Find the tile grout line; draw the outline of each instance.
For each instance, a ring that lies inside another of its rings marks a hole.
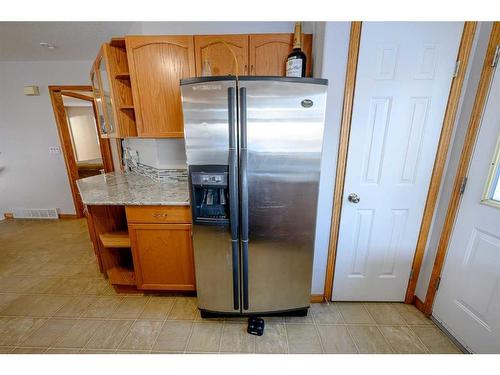
[[[326,354],[326,351],[325,346],[323,342],[322,337],[319,331],[319,328],[316,323],[313,322],[313,325],[319,340],[322,353],[325,354]]]
[[[0,315],[0,318],[19,318],[42,319],[61,319],[66,320],[70,319],[75,320],[102,320],[111,321],[132,320],[135,318],[121,318],[97,316],[87,317],[79,316],[81,317],[73,316],[48,316],[26,315]],[[406,324],[392,324],[370,323],[339,323],[317,322],[316,324],[323,326],[361,326],[370,327],[368,326],[396,327],[407,326]],[[313,322],[270,322],[276,324],[301,325],[303,324],[308,325],[313,325]],[[436,327],[432,325],[422,324],[408,325],[410,327]],[[138,318],[141,320],[162,321],[166,318]],[[171,322],[180,321],[191,321],[191,319],[171,319],[167,318],[166,320]],[[245,322],[226,321],[227,324],[245,324]],[[214,321],[196,320],[196,322],[206,324]]]
[[[375,326],[377,330],[381,335],[384,340],[384,341],[388,346],[390,349],[392,353],[396,353],[396,352],[392,346],[389,341],[382,332],[383,331],[379,328],[379,324],[376,321],[372,314],[371,314],[369,310],[366,306],[366,303],[363,302],[362,305],[364,309],[371,318],[375,323]]]
[[[146,305],[151,297],[149,296],[148,295],[148,300],[146,304],[143,307],[141,311],[136,317],[133,321],[128,330],[123,336],[122,338],[116,347],[115,352],[116,353],[119,349],[124,340],[128,337],[128,335],[131,331],[138,319],[140,315],[144,310]],[[111,314],[112,315],[118,308],[121,303],[120,301],[120,304],[118,304]],[[123,301],[123,296],[122,299]]]
[[[194,329],[195,321],[195,317],[192,321],[191,319],[191,325],[189,334],[185,344],[184,347],[183,353],[185,354],[187,353],[187,349],[189,345]]]
[[[349,329],[348,326],[345,326],[346,331],[354,345],[357,354],[361,354],[360,350],[356,341],[352,335],[352,334]]]
[[[409,329],[412,334],[413,332],[413,334],[422,345],[424,349],[425,349],[427,353],[425,354],[430,354],[430,351],[428,347],[422,342],[418,336],[413,330],[405,317],[395,308],[395,309],[397,312],[401,317],[405,323],[407,328]]]
[[[396,354],[396,352],[393,348],[389,341],[385,336],[379,326],[375,326],[376,329],[380,334],[384,340],[384,341],[388,346],[390,348],[391,352],[392,353]]]
[[[160,336],[167,321],[167,318],[170,313],[172,310],[174,305],[177,298],[178,297],[174,297],[174,300],[168,311],[166,313],[158,334],[155,339],[153,344],[151,348],[151,351],[153,351],[155,347],[159,337]],[[151,297],[150,295],[148,303],[145,305],[144,310],[140,313],[144,312],[145,309],[148,304],[151,303]]]
[[[320,344],[323,353],[326,353],[325,344],[324,346],[323,340],[320,334],[319,333],[319,329],[318,325],[316,321],[314,312],[311,307],[311,311],[310,309],[312,323],[316,330],[319,337]],[[326,301],[327,306],[330,306],[330,302],[328,301]]]
[[[363,302],[363,306],[367,312],[372,318],[375,322],[376,322],[378,331],[380,332],[385,341],[389,346],[391,349],[392,353],[397,354],[397,352],[386,336],[383,332],[379,327],[380,323],[379,325],[378,323],[370,312],[368,308],[366,306],[366,302]],[[405,323],[407,322],[403,319],[403,320]]]
[[[225,324],[225,320],[222,320],[222,324],[221,335],[219,341],[218,349],[218,353],[221,353],[222,341],[224,333]]]
[[[430,348],[425,345],[425,344],[416,333],[412,328],[411,326],[408,326],[408,328],[413,334],[417,339],[423,346],[426,349],[427,353],[425,354],[431,354],[431,352]]]
[[[27,333],[20,338],[20,340],[16,346],[16,348],[14,350],[18,348],[30,337],[38,331],[47,324],[50,320],[54,318],[55,314],[59,311],[64,307],[65,303],[63,303],[57,310],[53,312],[54,313],[46,318],[46,319],[39,327],[29,334]],[[47,347],[47,349],[46,352],[48,349]]]
[[[88,318],[83,318],[81,319],[77,318],[73,318],[78,321],[81,320],[88,320],[101,321],[101,323],[96,327],[95,331],[88,339],[85,343],[80,349],[80,351],[83,351],[91,340],[92,340],[97,333],[98,328],[102,325],[103,322],[108,321],[126,321],[131,319],[123,318],[119,318],[109,319],[97,317],[92,317]],[[138,314],[139,317],[149,303],[151,298],[150,296],[143,296],[148,299],[141,310]],[[120,305],[126,298],[122,297],[120,299],[120,303],[117,304],[116,308],[112,311],[110,315],[117,310]],[[59,343],[65,336],[61,336],[55,344]],[[49,349],[58,349],[58,347],[51,346]],[[80,313],[79,318],[84,314],[85,310]],[[94,300],[87,308],[93,305],[95,302]],[[132,328],[133,322],[131,326]]]
[[[391,343],[388,339],[384,333],[380,328],[379,330],[382,336],[388,344],[394,354],[399,354]]]
[[[284,322],[285,335],[287,347],[287,352],[285,353],[290,354],[290,343],[289,345],[288,331],[287,326]]]

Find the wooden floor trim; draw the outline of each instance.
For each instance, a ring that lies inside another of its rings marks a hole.
[[[427,243],[431,225],[433,220],[439,192],[446,164],[451,139],[455,125],[456,117],[466,73],[474,39],[477,22],[465,22],[459,49],[457,59],[460,63],[460,69],[458,75],[454,78],[451,86],[442,128],[432,173],[421,224],[413,261],[412,266],[411,278],[408,283],[406,294],[405,303],[413,303],[416,288]]]
[[[494,22],[483,66],[473,108],[466,135],[454,183],[453,191],[451,195],[444,224],[441,235],[425,300],[425,306],[424,311],[427,315],[431,315],[437,288],[436,290],[437,283],[441,275],[449,242],[451,238],[452,231],[458,212],[461,199],[461,195],[460,191],[463,178],[467,176],[470,162],[479,130],[481,122],[483,110],[486,102],[491,80],[495,69],[492,65],[495,53],[496,46],[500,44],[500,22]]]
[[[414,296],[413,305],[419,310],[423,313],[425,314],[425,305],[423,301],[417,296],[416,295]]]
[[[310,302],[313,303],[320,303],[324,302],[324,298],[323,294],[313,294],[312,293]]]
[[[333,288],[334,272],[339,231],[346,166],[353,107],[356,77],[362,26],[362,22],[351,22],[350,38],[345,83],[343,108],[340,133],[339,147],[336,171],[336,178],[334,190],[333,210],[332,214],[330,234],[324,290],[324,300],[331,301],[333,292]]]
[[[59,219],[76,219],[79,217],[75,214],[59,214]]]

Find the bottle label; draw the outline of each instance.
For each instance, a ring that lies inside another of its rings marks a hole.
[[[302,77],[302,68],[303,60],[299,58],[293,57],[292,57],[287,60],[286,67],[286,76],[289,77]]]

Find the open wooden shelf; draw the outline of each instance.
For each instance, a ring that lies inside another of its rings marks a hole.
[[[103,233],[99,235],[99,237],[104,247],[111,248],[130,248],[131,246],[130,240],[129,236],[127,232],[109,232],[107,233]]]
[[[134,271],[128,269],[120,266],[116,266],[107,270],[107,273],[110,283],[116,285],[136,285],[136,280]]]
[[[130,73],[128,72],[123,72],[115,74],[115,78],[118,79],[130,79]]]
[[[134,110],[134,106],[132,105],[122,105],[121,107],[120,105],[120,110]]]
[[[113,38],[111,38],[110,45],[114,47],[122,48],[126,48],[125,42],[125,38],[117,37]]]

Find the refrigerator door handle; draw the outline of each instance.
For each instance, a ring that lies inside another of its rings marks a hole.
[[[242,283],[243,307],[244,311],[249,309],[248,292],[248,249],[249,233],[248,210],[248,194],[247,171],[248,156],[247,145],[247,113],[246,88],[242,87],[240,90],[239,100],[240,117],[240,179],[241,201],[241,230],[242,252]]]
[[[232,249],[232,267],[233,289],[233,306],[234,310],[239,310],[240,306],[239,285],[239,251],[238,228],[239,215],[238,198],[238,169],[236,143],[236,96],[234,87],[228,87],[228,112],[229,134],[229,190],[230,212],[231,245]]]

